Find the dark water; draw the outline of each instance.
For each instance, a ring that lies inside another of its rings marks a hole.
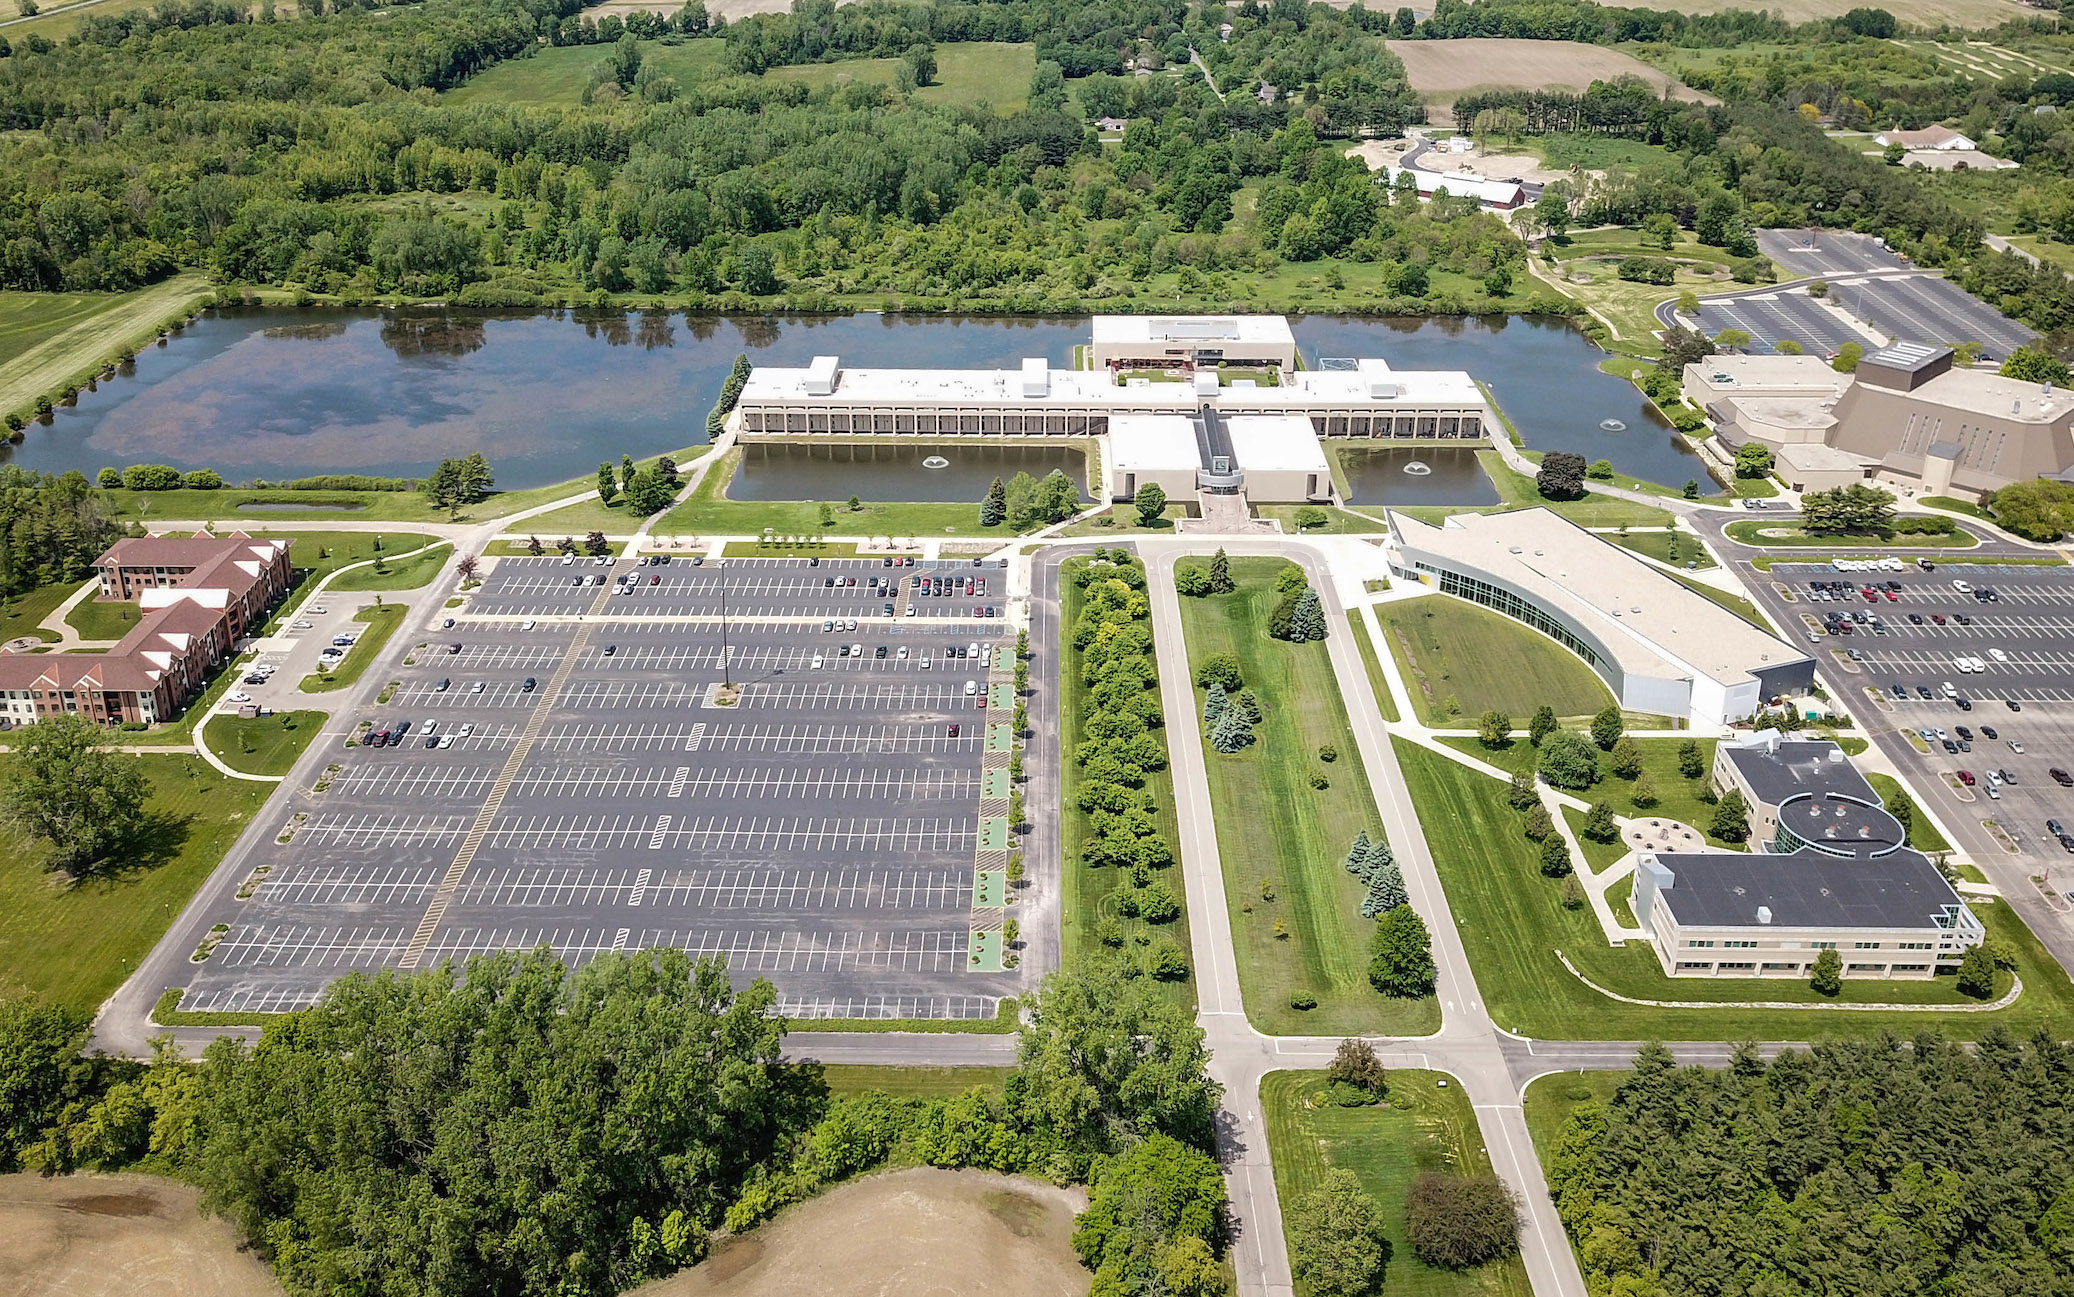
[[[726,491],[735,500],[798,500],[842,502],[852,494],[871,502],[976,502],[985,496],[994,477],[1009,479],[1021,471],[1041,479],[1056,469],[1084,488],[1086,461],[1080,450],[1064,446],[986,445],[957,442],[928,445],[851,445],[835,444],[746,444],[738,471]],[[949,460],[948,467],[931,469],[922,465],[932,455]]]
[[[1383,356],[1397,369],[1463,369],[1484,382],[1533,450],[1578,452],[1588,460],[1609,459],[1617,470],[1675,488],[1695,478],[1709,494],[1719,492],[1695,455],[1631,383],[1596,368],[1604,354],[1566,323],[1529,317],[1302,317],[1292,327],[1307,365],[1323,357]],[[1625,423],[1625,431],[1613,432],[1598,427],[1607,418]]]
[[[516,490],[589,475],[600,461],[658,453],[703,441],[705,418],[737,353],[757,364],[804,365],[816,354],[838,353],[846,364],[887,367],[1012,367],[1029,355],[1063,366],[1088,333],[1084,319],[861,316],[742,318],[576,311],[511,314],[276,310],[213,312],[55,416],[52,426],[31,425],[25,443],[0,455],[25,467],[55,472],[143,462],[214,468],[231,482],[328,474],[424,475],[440,458],[479,450],[493,461],[499,486]],[[1400,368],[1461,368],[1485,380],[1536,450],[1571,450],[1671,486],[1705,474],[1630,385],[1595,369],[1601,353],[1567,325],[1511,317],[1377,320],[1309,316],[1293,326],[1306,357],[1381,355]],[[865,496],[900,484],[898,465],[868,466],[846,491],[825,490],[820,467],[802,463],[801,486],[744,484],[781,498]],[[1610,416],[1631,430],[1607,434],[1596,425]],[[969,499],[969,480],[936,488]]]
[[[230,482],[346,473],[420,477],[444,457],[480,451],[492,461],[500,488],[519,489],[590,475],[600,461],[655,454],[705,441],[705,419],[738,353],[758,364],[804,366],[815,354],[836,353],[857,366],[1015,367],[1023,356],[1048,356],[1061,365],[1087,333],[1085,321],[877,316],[724,319],[700,316],[571,311],[507,314],[280,310],[212,312],[161,347],[146,348],[130,373],[85,392],[48,427],[32,424],[10,462],[52,472],[145,462],[217,469]]]
[[[1473,448],[1447,448],[1365,449],[1350,443],[1336,443],[1350,491],[1349,503],[1364,505],[1459,505],[1500,503],[1500,496],[1479,464]],[[1433,470],[1425,474],[1405,473],[1404,468],[1415,461]]]

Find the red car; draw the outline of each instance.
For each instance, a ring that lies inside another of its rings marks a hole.
[[[1898,603],[1898,595],[1895,591],[1887,590],[1882,592],[1889,603]]]
[[[1956,771],[1957,776],[1962,784],[1968,787],[1974,786],[1976,782],[1975,776],[1969,771],[1964,769]]]
[[[957,738],[960,734],[960,726],[955,723],[950,723],[947,728],[947,736],[951,738]]]

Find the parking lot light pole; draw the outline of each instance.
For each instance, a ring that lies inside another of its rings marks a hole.
[[[731,667],[728,637],[727,586],[725,561],[723,557],[717,565],[720,569],[720,602],[723,676],[723,688],[731,691]]]

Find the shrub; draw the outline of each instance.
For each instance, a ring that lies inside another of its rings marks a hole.
[[[1547,738],[1541,745],[1538,773],[1550,784],[1558,789],[1573,790],[1588,788],[1598,781],[1598,753],[1590,740],[1574,731],[1561,731]]]
[[[1618,277],[1623,280],[1661,286],[1671,285],[1674,281],[1676,269],[1674,263],[1666,259],[1642,256],[1629,256],[1621,259],[1617,266]]]
[[[1387,1074],[1374,1049],[1367,1041],[1355,1038],[1342,1039],[1327,1072],[1328,1081],[1347,1085],[1367,1093],[1373,1098],[1381,1098],[1387,1090]]]
[[[1842,958],[1835,949],[1825,949],[1819,953],[1811,966],[1810,987],[1819,994],[1833,997],[1839,994],[1842,988]]]
[[[1322,790],[1329,788],[1329,780],[1323,771],[1315,769],[1308,774],[1307,781],[1312,790]]]
[[[1234,654],[1212,654],[1205,658],[1197,668],[1195,680],[1198,687],[1206,688],[1213,683],[1220,684],[1229,692],[1240,690],[1244,684],[1242,669]]]
[[[1317,1007],[1318,1000],[1314,993],[1300,990],[1291,994],[1288,1001],[1290,1008],[1301,1011],[1307,1011]]]
[[[175,489],[182,485],[183,477],[179,470],[167,465],[139,464],[129,466],[123,470],[123,485],[129,489],[139,491],[159,491]]]
[[[1514,1253],[1518,1247],[1518,1207],[1509,1190],[1494,1175],[1460,1176],[1425,1171],[1413,1179],[1407,1198],[1407,1235],[1414,1254],[1429,1265],[1445,1269],[1464,1269]]]
[[[1331,763],[1336,761],[1338,754],[1335,745],[1328,743],[1319,746],[1317,753],[1318,759],[1322,762]]]

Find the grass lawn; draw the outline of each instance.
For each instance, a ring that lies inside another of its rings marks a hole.
[[[1291,535],[1373,534],[1387,532],[1387,524],[1379,519],[1337,507],[1322,507],[1328,520],[1323,524],[1300,529],[1294,514],[1304,506],[1284,505],[1262,505],[1255,507],[1254,513],[1260,518],[1280,520],[1284,533]]]
[[[30,636],[52,643],[60,637],[56,632],[43,629],[42,625],[66,599],[78,590],[83,582],[62,582],[40,587],[0,603],[0,641]]]
[[[1266,622],[1279,597],[1272,582],[1286,562],[1272,558],[1233,558],[1234,594],[1180,600],[1191,668],[1212,653],[1234,653],[1265,714],[1254,744],[1238,754],[1216,754],[1202,738],[1213,805],[1225,808],[1216,825],[1248,1018],[1263,1031],[1281,1034],[1370,1033],[1421,1034],[1439,1026],[1437,1000],[1388,1000],[1367,984],[1366,967],[1372,923],[1358,913],[1366,890],[1342,866],[1357,831],[1379,836],[1381,828],[1324,643],[1291,644],[1267,638]],[[1187,742],[1195,717],[1168,717],[1171,742]],[[1287,1000],[1297,990],[1316,994],[1319,1007],[1309,1011],[1292,1010]],[[1313,771],[1325,772],[1330,787],[1314,790],[1306,781]],[[1337,760],[1325,764],[1315,755],[1324,743],[1337,748]],[[1263,879],[1272,879],[1272,901],[1264,895]]]
[[[1621,1082],[1632,1073],[1625,1070],[1583,1070],[1551,1073],[1531,1081],[1523,1093],[1524,1116],[1539,1159],[1545,1169],[1548,1164],[1564,1125],[1573,1110],[1586,1102],[1608,1103]]]
[[[164,324],[183,317],[214,289],[202,274],[188,272],[135,292],[119,294],[84,294],[0,293],[0,412],[17,411],[28,414],[40,394],[56,397],[67,384],[83,386],[126,347],[142,350]],[[16,26],[7,32],[18,45],[27,32]]]
[[[724,492],[739,462],[740,450],[735,448],[708,473],[690,498],[661,517],[653,532],[666,536],[705,534],[756,534],[769,529],[783,535],[870,535],[919,538],[946,534],[1007,539],[1017,534],[1004,525],[981,527],[978,522],[978,502],[866,503],[857,513],[838,502],[829,502],[833,521],[822,523],[820,501],[740,502],[727,499]]]
[[[302,693],[318,693],[344,689],[357,682],[379,655],[402,621],[404,605],[385,605],[364,609],[357,614],[354,620],[369,623],[369,627],[348,651],[336,670],[329,674],[317,673],[305,677],[298,687]]]
[[[272,792],[274,786],[225,778],[197,757],[178,755],[140,757],[150,790],[145,838],[130,865],[74,884],[44,869],[45,849],[10,830],[3,834],[11,864],[0,870],[0,912],[8,916],[0,928],[0,994],[34,994],[89,1013],[111,994],[169,927],[176,915]]]
[[[1908,548],[1971,547],[1978,544],[1978,538],[1961,527],[1948,535],[1927,534],[1894,536],[1890,538],[1855,533],[1814,535],[1792,525],[1754,520],[1731,522],[1723,531],[1729,538],[1755,547],[1808,547],[1862,549],[1867,548]]]
[[[1053,678],[1059,679],[1062,747],[1060,807],[1064,894],[1061,925],[1064,959],[1069,965],[1099,947],[1095,933],[1100,920],[1113,917],[1121,927],[1129,953],[1139,935],[1149,937],[1164,929],[1193,959],[1184,871],[1175,866],[1159,874],[1182,902],[1181,913],[1172,924],[1155,925],[1116,913],[1115,893],[1129,886],[1129,874],[1111,868],[1090,868],[1081,863],[1081,852],[1091,837],[1090,816],[1075,805],[1083,771],[1069,756],[1073,748],[1087,737],[1083,728],[1088,689],[1081,681],[1081,653],[1072,646],[1070,636],[1084,605],[1084,595],[1069,579],[1076,561],[1068,558],[1063,565],[1060,583],[1062,656],[1057,673],[1032,671],[1033,686],[1041,689]],[[1175,813],[1171,770],[1147,773],[1145,787],[1157,803],[1160,832],[1178,849],[1180,840]],[[1177,1001],[1192,1009],[1197,1001],[1193,981],[1158,984]],[[1173,718],[1168,718],[1169,727],[1161,741],[1174,742]]]
[[[135,601],[102,601],[89,597],[74,607],[64,619],[84,640],[119,640],[134,628],[140,616],[139,604]]]
[[[257,718],[242,718],[230,713],[212,716],[202,730],[202,741],[230,767],[246,774],[285,776],[322,728],[329,713],[315,710],[299,710]]]
[[[1505,784],[1412,744],[1396,739],[1399,758],[1485,1001],[1497,1023],[1510,1031],[1552,1039],[1815,1039],[1892,1031],[1905,1037],[1931,1025],[1957,1038],[1974,1039],[1999,1024],[2020,1037],[2042,1028],[2063,1034],[2074,1015],[2074,986],[2023,924],[1999,904],[1973,906],[1990,933],[2014,948],[2025,991],[2013,1006],[1996,1012],[1952,1014],[1802,1011],[1771,1009],[1680,1009],[1628,1004],[1600,995],[1569,974],[1554,954],[1561,950],[1593,983],[1640,998],[1733,1003],[1752,999],[1828,1004],[1799,978],[1723,981],[1667,978],[1645,942],[1609,949],[1589,908],[1571,912],[1560,907],[1558,884],[1539,875],[1537,848],[1518,832],[1492,832],[1518,819],[1504,801]],[[1929,981],[1845,982],[1842,1003],[1975,1004],[1957,994],[1949,977]]]
[[[1442,1073],[1405,1069],[1389,1073],[1389,1102],[1362,1108],[1344,1108],[1315,1102],[1326,1087],[1324,1071],[1276,1071],[1263,1076],[1260,1098],[1265,1113],[1270,1153],[1286,1234],[1297,1228],[1296,1201],[1322,1185],[1331,1170],[1350,1170],[1382,1208],[1391,1248],[1383,1289],[1394,1297],[1452,1297],[1484,1294],[1525,1297],[1531,1292],[1522,1261],[1517,1256],[1462,1272],[1430,1268],[1413,1255],[1405,1231],[1405,1205],[1412,1178],[1425,1170],[1484,1175],[1492,1169],[1469,1098],[1455,1082],[1439,1089]]]
[[[1977,504],[1946,496],[1919,497],[1917,503],[1929,507],[1962,514],[1992,523],[1993,517]]]
[[[1130,535],[1173,535],[1176,521],[1190,516],[1189,506],[1181,503],[1169,503],[1158,520],[1149,526],[1142,524],[1133,504],[1117,504],[1104,513],[1066,526],[1062,534],[1069,536],[1088,536],[1097,538]]]
[[[340,574],[327,589],[341,592],[395,591],[421,588],[432,580],[451,555],[451,545],[442,542],[436,548],[391,563],[385,557],[370,566],[357,568]],[[385,546],[385,553],[404,553],[393,542]]]
[[[1917,810],[1910,827],[1909,846],[1920,852],[1949,852],[1952,848],[1917,802]],[[1891,806],[1895,798],[1904,794],[1905,790],[1896,779],[1883,773],[1867,772],[1865,777],[1884,802]]]
[[[1591,716],[1615,700],[1592,668],[1554,641],[1497,612],[1450,596],[1437,595],[1377,605],[1376,611],[1399,671],[1430,724],[1471,724],[1487,709],[1504,710],[1522,725],[1544,702],[1563,717]]]
[[[1609,754],[1600,753],[1602,781],[1577,795],[1591,801],[1608,800],[1617,815],[1659,817],[1682,821],[1704,831],[1715,807],[1700,800],[1707,778],[1687,780],[1680,771],[1677,751],[1685,739],[1667,738],[1636,738],[1642,754],[1643,768],[1656,786],[1659,801],[1651,808],[1638,808],[1630,797],[1633,782],[1605,772]],[[1506,748],[1486,749],[1477,738],[1443,735],[1439,741],[1509,772],[1534,769],[1539,753],[1524,737],[1524,718],[1514,716],[1522,731]],[[1717,739],[1698,737],[1703,770],[1711,770]],[[1733,845],[1710,838],[1714,845],[1728,847]]]
[[[621,536],[633,534],[647,520],[628,509],[625,495],[617,496],[612,504],[605,504],[594,495],[588,499],[527,519],[508,534],[522,539],[537,536],[550,550],[559,538],[566,536],[581,542],[590,531],[598,531],[610,536]]]
[[[904,1067],[849,1065],[823,1065],[822,1074],[831,1092],[840,1095],[881,1092],[897,1097],[930,1098],[955,1096],[977,1086],[999,1092],[1013,1069],[1002,1067]]]
[[[1540,496],[1533,477],[1515,472],[1494,449],[1477,450],[1477,459],[1505,503],[1468,509],[1450,506],[1409,506],[1398,511],[1434,525],[1449,515],[1468,512],[1495,513],[1523,507],[1545,507],[1583,527],[1616,527],[1624,524],[1631,527],[1658,528],[1670,526],[1673,517],[1668,511],[1607,496],[1590,494],[1576,501],[1551,501]]]
[[[1639,554],[1683,568],[1687,562],[1695,562],[1699,570],[1715,568],[1717,564],[1697,537],[1683,532],[1667,531],[1644,531],[1605,535],[1601,537]]]
[[[446,103],[494,103],[521,106],[577,107],[596,67],[609,61],[611,49],[600,46],[567,46],[536,49],[527,57],[502,61],[441,96]],[[722,73],[725,41],[716,38],[691,40],[671,45],[649,39],[638,42],[644,63],[675,77],[681,85]]]
[[[1401,720],[1394,697],[1367,630],[1365,621],[1359,612],[1351,612],[1348,616],[1354,640],[1360,651],[1366,672],[1380,711],[1386,721],[1395,723]]]

